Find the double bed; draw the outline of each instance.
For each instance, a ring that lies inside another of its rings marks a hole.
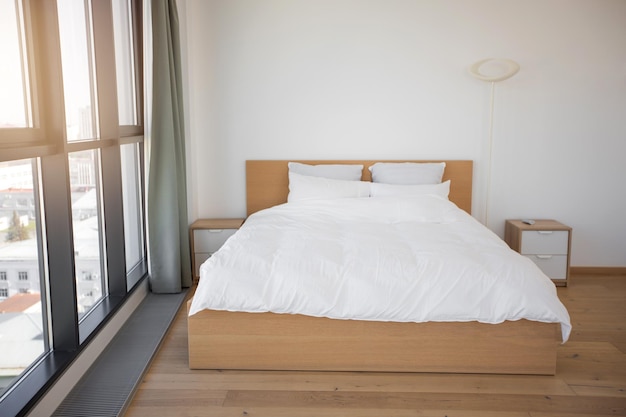
[[[553,283],[530,262],[508,248],[504,242],[471,217],[473,161],[409,161],[421,164],[445,163],[443,175],[435,186],[389,186],[372,182],[370,167],[379,161],[291,161],[311,167],[345,165],[359,168],[360,178],[347,181],[320,179],[291,172],[289,161],[246,161],[247,221],[201,268],[200,283],[188,307],[189,368],[194,369],[227,369],[546,374],[555,374],[557,345],[567,340],[570,328],[568,313],[557,298]],[[323,198],[308,198],[321,190]]]

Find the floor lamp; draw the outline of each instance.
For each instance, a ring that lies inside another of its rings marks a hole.
[[[469,69],[470,74],[479,80],[491,83],[489,122],[488,153],[488,161],[487,184],[483,217],[483,224],[488,227],[488,222],[490,199],[491,185],[492,155],[493,133],[494,98],[495,86],[496,82],[502,81],[510,78],[516,74],[520,68],[519,64],[514,61],[507,59],[501,59],[487,58],[479,61],[473,64]]]

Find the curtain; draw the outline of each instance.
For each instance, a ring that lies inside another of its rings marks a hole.
[[[176,293],[191,285],[192,279],[188,228],[184,122],[184,113],[182,95],[181,66],[179,32],[177,9],[175,0],[151,0],[152,32],[152,109],[148,150],[149,155],[147,209],[150,286],[153,293]]]

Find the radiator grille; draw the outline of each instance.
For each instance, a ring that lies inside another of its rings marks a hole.
[[[149,293],[97,360],[51,416],[58,417],[83,417],[118,416],[122,414],[168,329],[185,297],[186,293],[176,294],[155,294]]]

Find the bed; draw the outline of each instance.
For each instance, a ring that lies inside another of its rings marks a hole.
[[[306,227],[302,210],[295,214],[286,202],[289,194],[288,161],[246,161],[247,207],[248,219],[240,231],[202,267],[207,278],[201,274],[200,284],[188,306],[189,368],[200,369],[292,370],[536,374],[552,375],[556,371],[556,347],[567,339],[570,327],[566,310],[559,302],[552,282],[544,276],[519,285],[513,280],[501,290],[514,286],[531,288],[530,300],[541,308],[554,306],[550,319],[538,318],[487,319],[454,321],[437,316],[434,320],[414,321],[406,315],[395,321],[396,307],[390,318],[377,312],[363,318],[339,317],[333,311],[319,312],[283,310],[247,302],[255,296],[253,288],[236,287],[232,282],[220,286],[202,287],[204,282],[219,278],[219,265],[229,265],[228,252],[237,250],[237,235],[240,243],[250,241],[256,229],[275,230],[275,224],[265,225],[263,216],[278,216],[278,222],[295,227]],[[417,162],[446,162],[442,180],[449,185],[449,199],[458,209],[449,212],[450,220],[435,218],[435,223],[458,224],[485,235],[488,245],[495,245],[495,252],[514,257],[515,273],[520,256],[504,247],[500,240],[490,241],[489,231],[471,218],[472,179],[473,161],[412,161]],[[338,209],[346,217],[352,212],[368,216],[370,202],[363,198],[346,199],[341,209],[329,208],[324,202],[306,205],[306,209],[336,213]],[[398,205],[393,216],[404,216],[414,212],[412,204],[427,204],[448,213],[448,204],[430,196],[415,196]],[[328,164],[363,165],[361,181],[371,182],[369,167],[378,161],[328,161],[294,161],[314,166]],[[472,286],[471,279],[443,281],[444,293],[463,287],[477,299],[481,297],[476,288],[492,288],[483,284]],[[391,221],[395,227],[373,225],[374,231],[411,228],[395,217]],[[243,304],[229,305],[227,299],[229,287],[234,287]],[[372,208],[374,216],[385,216],[386,209]],[[213,298],[212,304],[200,300],[206,295]],[[496,293],[498,301],[512,295]],[[291,281],[284,278],[281,285],[289,287]],[[369,306],[371,297],[367,295],[368,303],[351,303]],[[317,267],[308,260],[308,269]],[[355,294],[353,290],[336,293]],[[427,304],[429,300],[422,300],[418,305]],[[291,242],[289,250],[299,244]],[[291,252],[286,259],[294,259]],[[447,311],[439,311],[446,318]],[[271,295],[272,300],[282,295]],[[340,223],[335,229],[344,229]]]

